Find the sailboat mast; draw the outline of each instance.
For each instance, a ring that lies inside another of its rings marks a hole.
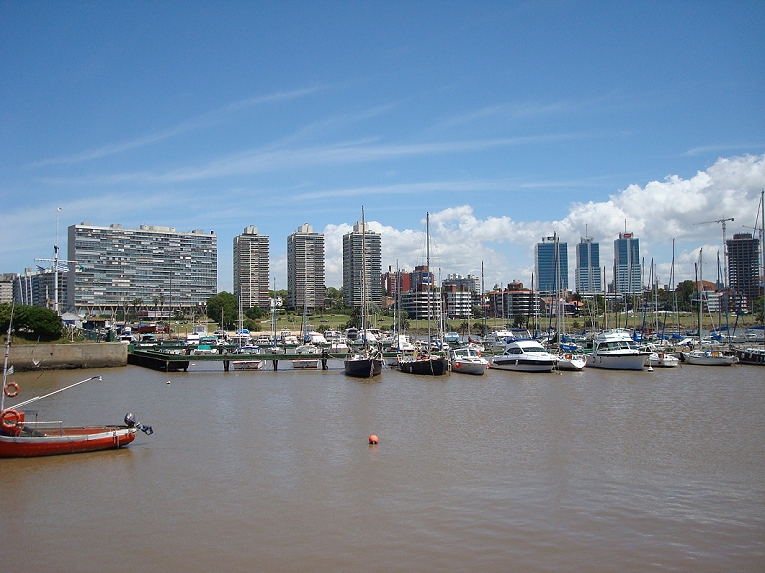
[[[429,212],[426,212],[426,265],[428,276],[427,301],[426,311],[427,313],[427,326],[428,334],[427,343],[429,348],[431,340],[431,326],[430,322],[431,304],[431,288],[432,276],[430,270],[429,236]]]
[[[2,382],[2,388],[0,388],[0,411],[4,410],[5,392],[7,379],[9,355],[11,336],[13,315],[14,309],[14,305],[12,302],[6,341]]]
[[[703,310],[703,260],[702,256],[703,248],[700,248],[699,253],[699,312],[698,310],[699,332],[698,336],[699,338],[699,345],[702,341],[702,332]]]
[[[365,317],[366,313],[366,291],[365,287],[366,283],[366,261],[365,242],[366,228],[364,211],[364,207],[362,205],[362,262],[362,271],[361,294],[362,301],[361,310],[362,341],[366,347],[366,340],[367,342]]]

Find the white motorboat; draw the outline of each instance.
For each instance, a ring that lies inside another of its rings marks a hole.
[[[318,369],[321,356],[321,350],[317,347],[309,344],[298,346],[295,350],[295,354],[304,355],[304,357],[293,359],[292,362],[293,368],[298,369]]]
[[[728,355],[716,350],[691,350],[692,351],[683,354],[686,363],[693,365],[714,366],[729,366],[738,363],[738,358],[734,355]]]
[[[234,370],[242,371],[251,370],[258,370],[262,369],[264,362],[263,360],[236,360],[231,362]]]
[[[485,373],[486,369],[489,365],[489,362],[481,356],[481,352],[475,349],[467,347],[455,349],[449,351],[449,358],[452,372],[477,375],[481,375]]]
[[[652,367],[672,368],[678,366],[680,362],[679,358],[669,353],[663,352],[651,352],[649,356],[647,364]]]
[[[642,370],[647,362],[650,352],[640,350],[637,344],[630,336],[629,331],[622,329],[614,329],[599,333],[594,342],[594,351],[587,355],[587,367],[620,370]]]
[[[538,342],[534,340],[516,340],[508,344],[505,352],[501,355],[492,358],[491,367],[496,369],[525,372],[551,372],[557,362],[556,357],[546,351],[544,347]]]
[[[557,360],[556,367],[558,370],[573,371],[579,371],[583,370],[587,363],[586,356],[579,354],[574,354],[569,352],[567,353],[563,353],[556,355]]]

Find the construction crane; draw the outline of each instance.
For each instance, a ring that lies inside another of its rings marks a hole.
[[[728,259],[726,237],[726,223],[729,221],[734,221],[733,217],[729,218],[725,218],[723,215],[722,219],[706,221],[693,224],[696,225],[716,223],[720,223],[722,227],[723,245],[724,260],[723,279],[727,285],[728,277],[728,267],[727,263]]]

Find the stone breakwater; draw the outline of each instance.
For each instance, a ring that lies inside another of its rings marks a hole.
[[[128,345],[120,343],[109,343],[55,344],[40,343],[32,344],[12,345],[9,354],[9,368],[11,364],[16,371],[91,368],[118,367],[127,365]]]

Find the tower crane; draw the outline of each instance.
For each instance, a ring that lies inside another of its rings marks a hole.
[[[724,215],[721,219],[706,221],[693,224],[696,225],[716,223],[720,223],[722,227],[723,244],[724,262],[723,276],[723,280],[727,283],[728,279],[728,264],[727,266],[728,259],[726,237],[726,223],[729,221],[734,221],[733,217],[729,218],[725,218]]]

